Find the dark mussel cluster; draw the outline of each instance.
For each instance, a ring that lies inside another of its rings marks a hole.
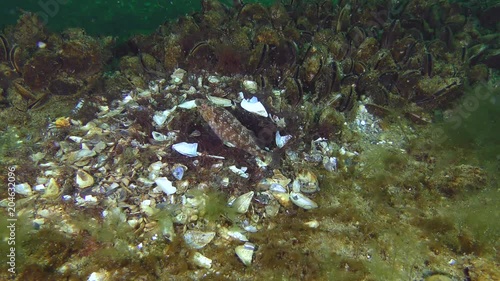
[[[23,111],[35,108],[47,102],[51,95],[76,95],[85,93],[96,85],[98,80],[101,79],[103,67],[111,55],[110,48],[113,41],[110,37],[101,39],[96,39],[89,36],[81,29],[74,28],[68,29],[61,34],[50,33],[45,27],[41,19],[32,13],[25,12],[20,17],[16,25],[7,27],[0,36],[0,102],[5,106],[14,106]]]
[[[349,110],[359,97],[368,97],[376,106],[407,107],[430,109],[445,106],[462,94],[465,86],[488,80],[492,70],[500,67],[499,61],[498,36],[482,28],[477,17],[461,4],[442,1],[437,4],[431,1],[418,0],[398,1],[341,1],[335,4],[331,1],[278,1],[268,8],[257,3],[247,4],[235,3],[230,9],[216,0],[202,0],[202,12],[180,18],[174,23],[165,23],[154,34],[132,38],[129,44],[139,55],[148,74],[169,73],[176,67],[231,75],[239,74],[250,75],[259,83],[261,95],[268,99],[273,88],[285,89],[285,101],[290,105],[295,105],[307,98],[312,101],[333,103],[338,111]]]

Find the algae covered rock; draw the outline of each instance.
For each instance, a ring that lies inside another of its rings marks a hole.
[[[487,179],[486,174],[481,168],[469,165],[465,165],[452,166],[446,169],[433,178],[431,185],[445,195],[450,197],[469,190],[479,190],[487,185]]]

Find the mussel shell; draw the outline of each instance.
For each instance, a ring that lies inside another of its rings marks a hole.
[[[7,40],[4,35],[0,35],[0,61],[8,61],[9,49],[8,41]]]
[[[347,37],[351,42],[353,46],[357,48],[365,41],[366,37],[366,32],[361,28],[357,26],[355,26],[351,28],[346,35]]]
[[[306,196],[301,193],[295,192],[290,192],[290,200],[297,206],[307,210],[313,209],[318,207],[317,203],[316,203],[312,200]]]

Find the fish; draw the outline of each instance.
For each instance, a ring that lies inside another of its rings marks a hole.
[[[250,154],[263,160],[269,159],[270,153],[262,149],[258,146],[256,138],[253,132],[247,128],[232,114],[227,110],[222,107],[218,107],[210,104],[208,101],[202,100],[196,100],[197,105],[197,109],[201,116],[208,124],[213,131],[225,144],[229,144]]]

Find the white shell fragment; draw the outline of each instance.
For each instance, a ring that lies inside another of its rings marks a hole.
[[[235,249],[235,253],[245,266],[250,266],[252,262],[253,256],[255,250],[255,246],[253,243],[247,242],[243,245],[237,246]]]
[[[140,207],[141,211],[145,213],[147,216],[151,216],[156,213],[155,212],[155,211],[151,205],[152,205],[152,201],[148,199],[147,200],[143,200],[140,205]]]
[[[32,190],[31,186],[27,183],[22,183],[14,186],[15,192],[18,194],[24,195],[28,196],[32,194]]]
[[[198,156],[197,150],[198,144],[199,143],[192,143],[180,142],[182,143],[177,143],[172,145],[172,149],[185,156],[191,157],[195,157]]]
[[[229,229],[227,232],[227,234],[228,236],[241,241],[246,242],[248,241],[248,238],[242,233],[238,230],[233,229]]]
[[[317,208],[318,206],[316,203],[301,193],[295,192],[291,191],[293,192],[290,192],[290,200],[297,206],[307,210]]]
[[[108,272],[103,270],[102,270],[98,272],[92,272],[89,276],[87,280],[88,281],[104,281],[109,279],[110,277]]]
[[[153,115],[153,120],[156,124],[158,126],[162,126],[166,121],[168,117],[176,108],[177,107],[173,107],[173,108],[169,110],[161,111],[156,112],[154,116]]]
[[[188,230],[184,235],[184,239],[187,245],[192,248],[195,249],[200,249],[206,246],[206,245],[212,241],[215,236],[215,232],[205,232],[193,230]]]
[[[233,208],[237,211],[235,212],[242,213],[240,214],[246,213],[250,205],[252,199],[254,195],[254,191],[250,191],[242,195],[235,199],[231,206]]]
[[[86,172],[80,169],[80,170],[77,171],[76,176],[76,184],[77,184],[79,188],[86,188],[93,185],[94,184],[94,180],[92,176]]]
[[[287,192],[286,188],[285,188],[280,184],[276,183],[272,183],[269,188],[270,191],[273,192],[285,193]]]
[[[253,94],[255,94],[257,92],[258,88],[257,82],[249,80],[244,80],[243,83],[243,88],[247,91]]]
[[[152,132],[152,136],[155,141],[162,142],[168,140],[168,137],[165,135],[161,133],[154,131]]]
[[[311,228],[318,228],[319,226],[319,221],[315,220],[310,221],[306,222],[305,221],[304,225]]]
[[[229,167],[230,170],[236,174],[244,178],[248,178],[250,174],[246,173],[247,169],[247,167],[245,167],[237,168],[237,167],[233,165]]]
[[[312,221],[305,222],[304,225],[310,228],[318,228],[319,226],[319,222],[316,220],[310,220]]]
[[[186,101],[178,105],[179,108],[188,109],[192,109],[197,107],[195,100],[188,100],[190,101]]]
[[[287,135],[281,136],[278,130],[276,133],[275,140],[275,144],[276,142],[277,147],[282,148],[292,137],[291,135]]]
[[[77,143],[81,143],[83,139],[82,137],[74,136],[69,136],[68,138],[74,142]]]
[[[242,108],[252,113],[259,115],[259,116],[268,117],[268,114],[265,108],[262,104],[256,97],[252,97],[251,99],[243,99],[240,104]]]
[[[177,191],[176,187],[173,186],[171,181],[170,181],[165,177],[159,177],[155,179],[155,183],[157,184],[158,189],[162,191],[166,194],[169,195],[173,194]]]
[[[192,259],[194,264],[198,266],[203,268],[210,269],[212,265],[212,260],[203,255],[198,252],[195,252]]]

